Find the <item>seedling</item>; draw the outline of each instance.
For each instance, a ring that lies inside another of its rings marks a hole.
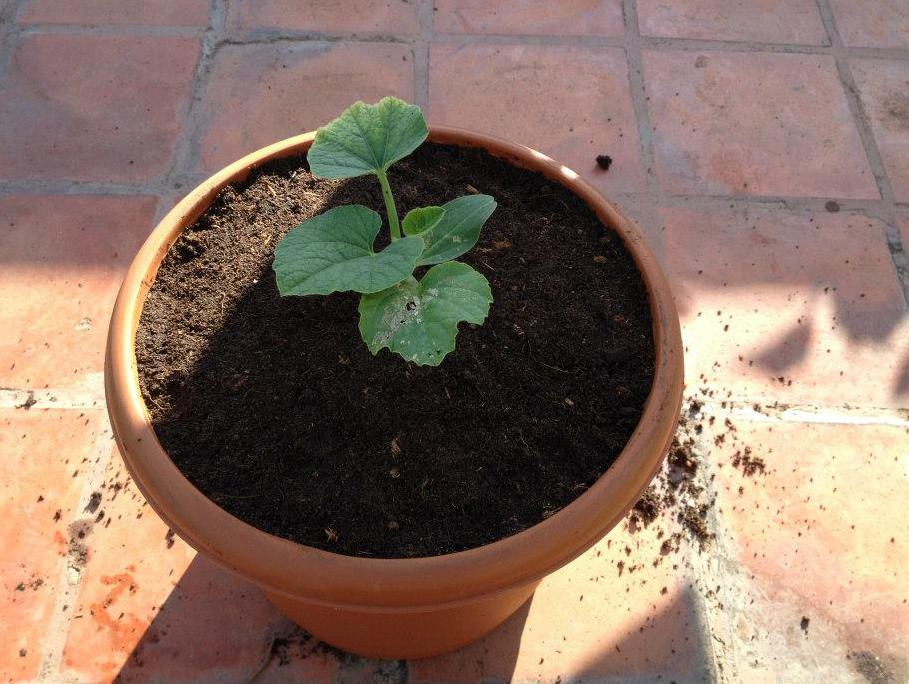
[[[337,206],[293,228],[277,247],[273,265],[280,295],[326,295],[347,290],[360,293],[359,331],[373,355],[385,348],[419,365],[437,366],[454,347],[460,321],[483,324],[493,297],[486,277],[465,263],[454,260],[475,246],[482,226],[497,206],[493,197],[478,194],[459,197],[442,205],[413,209],[400,222],[387,175],[390,165],[412,153],[428,136],[428,128],[419,107],[388,96],[373,106],[357,101],[338,118],[318,130],[307,157],[312,174],[329,179],[350,178],[368,174],[376,175],[383,194],[391,241],[381,252],[374,252],[374,243],[383,223],[379,213],[359,204]],[[416,268],[430,266],[418,281]]]

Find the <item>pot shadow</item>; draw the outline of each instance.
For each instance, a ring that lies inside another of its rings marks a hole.
[[[629,625],[622,637],[614,640],[604,639],[599,648],[591,649],[577,658],[575,666],[561,679],[580,682],[623,681],[630,680],[687,683],[714,681],[722,679],[716,671],[715,656],[709,640],[716,637],[704,620],[705,600],[692,585],[683,585],[660,609]],[[640,614],[647,612],[642,608]]]
[[[159,683],[198,682],[372,682],[376,684],[394,684],[408,681],[413,663],[402,660],[380,660],[353,655],[321,642],[285,617],[271,605],[259,589],[200,554],[191,562],[113,680],[125,683],[154,681]],[[518,656],[521,638],[530,607],[532,597],[497,630],[479,643],[485,655],[496,662],[496,672],[511,671]],[[434,658],[419,662],[432,664]]]
[[[624,592],[617,591],[598,605],[567,612],[563,606],[577,598],[557,582],[542,584],[537,593],[491,634],[453,653],[420,660],[385,660],[360,657],[322,643],[279,613],[259,590],[201,555],[193,560],[113,680],[122,684],[153,681],[162,684],[189,682],[250,682],[274,684],[301,682],[400,684],[408,682],[508,682],[514,680],[580,682],[623,680],[697,682],[712,680],[712,655],[708,644],[709,632],[701,617],[703,600],[691,586],[681,587],[658,607],[641,601],[634,620],[627,620]]]
[[[542,584],[535,594],[528,618],[508,622],[486,638],[450,654],[408,663],[413,682],[503,683],[513,681],[581,683],[632,681],[692,683],[716,680],[708,630],[701,616],[703,600],[691,586],[681,587],[658,607],[644,599],[634,603],[634,618],[628,620],[626,593],[618,589],[595,604],[579,605],[575,593],[567,589],[564,579],[578,574],[568,567]],[[502,645],[513,640],[520,641],[517,660],[501,658]],[[626,575],[624,582],[634,581]]]

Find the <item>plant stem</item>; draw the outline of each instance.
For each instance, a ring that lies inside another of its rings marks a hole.
[[[386,208],[392,242],[399,239],[401,235],[399,220],[394,200],[386,173],[382,170],[378,170],[377,174]]]

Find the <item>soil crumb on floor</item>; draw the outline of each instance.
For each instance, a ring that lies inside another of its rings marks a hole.
[[[646,527],[660,517],[662,511],[672,511],[676,522],[703,548],[713,536],[707,524],[708,514],[714,503],[713,499],[708,497],[698,475],[698,457],[694,449],[695,439],[689,433],[689,419],[682,415],[677,433],[670,447],[665,466],[659,471],[653,482],[634,506],[629,519],[633,525],[640,523]]]
[[[476,248],[461,258],[489,278],[495,300],[484,326],[461,325],[456,350],[437,368],[417,367],[386,351],[373,358],[358,334],[357,296],[279,297],[271,265],[276,244],[295,225],[334,206],[358,202],[385,214],[379,187],[373,176],[334,182],[310,176],[303,157],[272,163],[241,185],[224,189],[209,209],[169,250],[146,302],[136,339],[141,388],[158,438],[182,472],[213,501],[242,520],[281,537],[344,554],[371,557],[416,557],[454,552],[496,541],[540,522],[580,496],[615,461],[637,424],[652,382],[654,353],[649,305],[641,276],[618,235],[605,229],[583,201],[538,174],[516,168],[479,150],[427,144],[392,168],[390,178],[400,215],[418,206],[439,205],[472,191],[490,194],[499,202]]]

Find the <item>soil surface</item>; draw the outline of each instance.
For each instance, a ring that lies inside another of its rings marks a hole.
[[[649,305],[641,276],[618,236],[604,229],[586,205],[562,187],[478,150],[427,144],[391,168],[390,178],[400,214],[475,191],[493,195],[499,203],[474,249],[462,258],[488,277],[495,300],[484,326],[461,324],[455,351],[437,368],[415,366],[384,350],[373,358],[359,336],[356,294],[280,298],[271,265],[276,244],[295,225],[338,204],[361,203],[385,215],[378,184],[372,176],[335,182],[312,177],[302,157],[268,165],[239,187],[226,188],[202,217],[170,248],[146,302],[136,339],[141,388],[159,439],[181,471],[207,496],[238,518],[275,535],[343,554],[373,557],[413,557],[450,553],[493,542],[538,523],[581,495],[615,460],[637,424],[652,381],[654,353]]]

